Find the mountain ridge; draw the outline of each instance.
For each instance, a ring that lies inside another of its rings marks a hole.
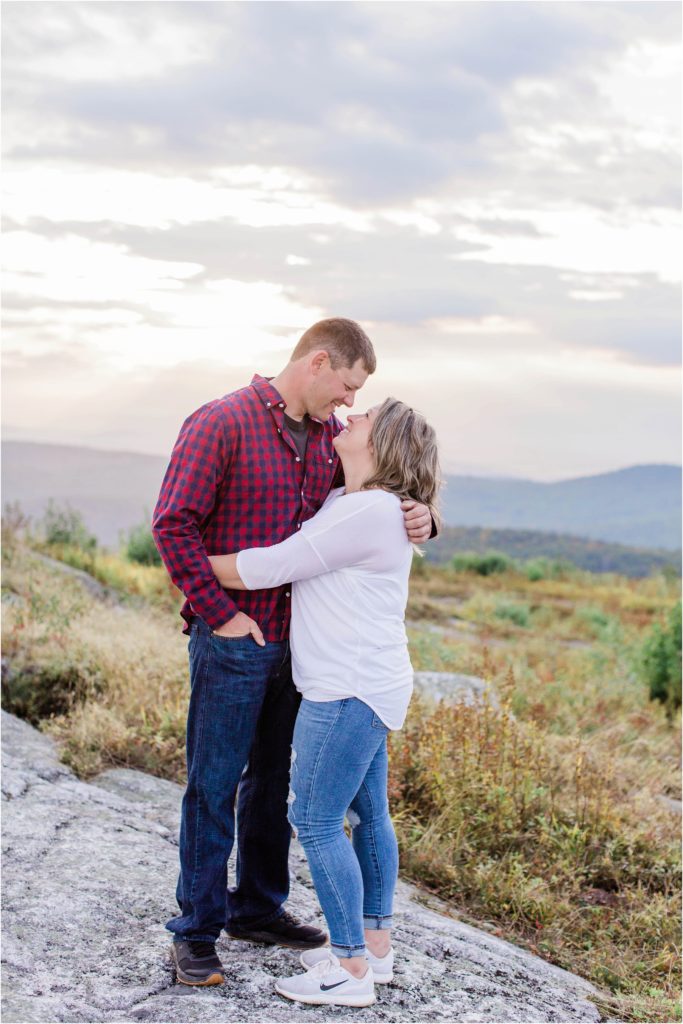
[[[469,475],[447,475],[443,496],[443,518],[448,526],[552,532],[638,547],[676,550],[680,545],[681,500],[680,495],[681,467],[670,463],[638,464],[598,474],[550,482]],[[116,545],[120,531],[129,529],[151,514],[169,458],[163,456],[82,446],[8,440],[2,442],[3,502],[18,502],[29,516],[40,517],[49,497],[60,503],[68,502],[81,511],[90,528],[104,545]]]
[[[449,477],[443,495],[444,521],[452,526],[550,531],[638,547],[677,549],[681,544],[681,467],[665,463],[638,465],[591,476],[586,476],[548,483],[523,480],[495,480],[471,477]]]

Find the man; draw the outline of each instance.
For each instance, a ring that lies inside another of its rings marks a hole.
[[[283,909],[289,890],[288,855],[291,830],[286,816],[291,738],[300,698],[292,682],[288,646],[290,588],[228,592],[219,586],[206,555],[277,543],[291,535],[321,507],[332,486],[341,483],[340,465],[331,441],[342,428],[333,411],[341,405],[349,406],[377,364],[371,342],[359,325],[342,317],[319,321],[303,334],[283,372],[270,381],[257,375],[250,385],[201,407],[185,421],[173,451],[154,515],[154,538],[172,579],[187,599],[181,613],[189,636],[191,694],[187,728],[188,782],[181,809],[180,872],[176,896],[182,913],[165,926],[174,933],[173,953],[178,981],[192,985],[219,984],[225,975],[214,945],[223,927],[233,937],[305,949],[323,945],[328,936],[320,929],[303,924]],[[419,544],[430,536],[432,521],[425,507],[406,501],[404,511],[409,538]],[[227,890],[227,862],[233,846],[237,795],[237,860],[235,888]]]

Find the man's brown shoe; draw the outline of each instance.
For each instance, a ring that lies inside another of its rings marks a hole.
[[[221,984],[225,981],[224,968],[216,953],[215,944],[202,941],[174,941],[171,950],[173,960],[175,964],[177,981],[183,984],[197,986],[207,986]]]
[[[237,929],[230,926],[227,930],[231,938],[286,947],[301,950],[317,948],[324,945],[328,940],[327,933],[317,927],[304,924],[285,911],[281,916],[265,925],[251,929]]]

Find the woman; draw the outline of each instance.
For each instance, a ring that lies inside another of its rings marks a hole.
[[[403,725],[411,694],[413,673],[408,653],[404,619],[413,549],[405,533],[400,501],[411,497],[434,510],[440,476],[435,433],[422,416],[392,397],[363,415],[349,415],[347,428],[333,442],[343,465],[346,486],[332,492],[319,512],[293,536],[278,545],[209,558],[220,583],[229,588],[262,589],[293,581],[291,639],[293,678],[303,698],[293,736],[289,820],[305,850],[320,903],[330,931],[330,949],[307,951],[301,958],[307,973],[276,982],[276,992],[305,1003],[365,1006],[375,1002],[374,983],[392,980],[393,956],[390,937],[393,895],[398,871],[397,845],[387,803],[387,733]],[[351,845],[344,831],[345,814],[353,831]]]

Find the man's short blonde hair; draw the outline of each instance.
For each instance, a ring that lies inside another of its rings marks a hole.
[[[376,357],[371,341],[359,324],[352,320],[344,318],[329,318],[319,321],[306,330],[295,347],[290,361],[295,361],[316,350],[323,350],[327,352],[333,369],[350,368],[360,359],[367,374],[372,374],[376,368]]]

